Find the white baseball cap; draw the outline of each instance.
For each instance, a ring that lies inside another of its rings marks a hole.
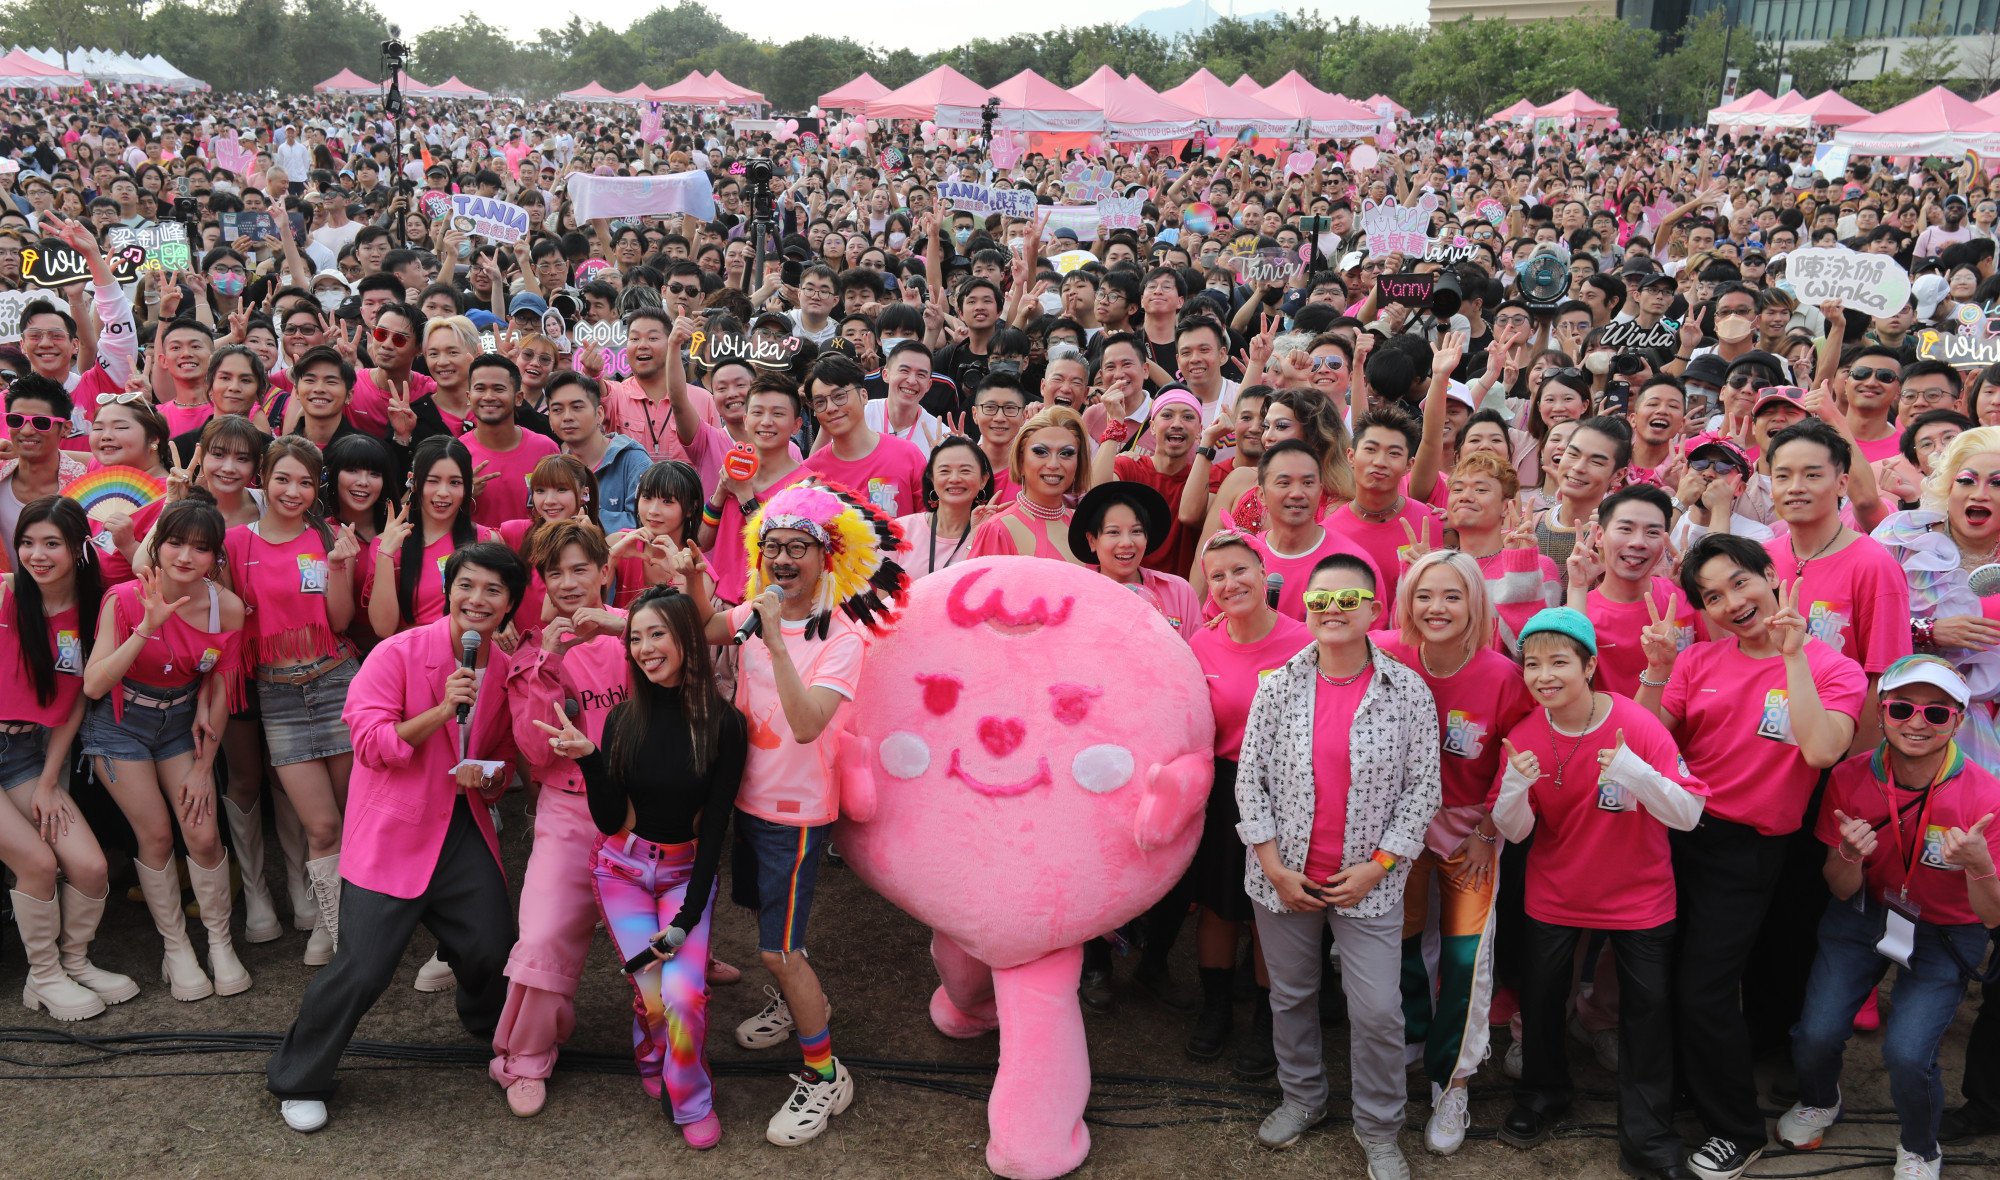
[[[1923,655],[1912,655],[1897,659],[1880,677],[1878,692],[1884,694],[1896,689],[1919,684],[1930,685],[1945,693],[1961,707],[1967,706],[1972,693],[1966,680],[1951,664],[1935,656]]]

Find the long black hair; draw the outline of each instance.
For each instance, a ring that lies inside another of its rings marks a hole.
[[[630,785],[658,769],[642,766],[645,735],[668,721],[670,702],[677,696],[691,734],[692,764],[697,775],[705,774],[717,755],[724,726],[744,727],[742,716],[717,688],[708,644],[693,599],[671,586],[652,586],[628,608],[626,644],[631,695],[613,708],[605,727],[616,731],[609,755],[613,772]],[[656,685],[644,674],[631,654],[632,645],[642,626],[641,614],[655,611],[672,635],[684,661],[678,687]]]
[[[661,460],[653,463],[642,473],[636,489],[635,499],[661,499],[677,503],[682,510],[681,536],[677,539],[683,546],[695,540],[700,526],[704,495],[702,484],[695,468],[684,462],[673,460]]]
[[[472,517],[474,494],[473,460],[464,443],[444,435],[434,435],[420,442],[413,453],[407,503],[415,507],[432,468],[440,462],[454,462],[462,476],[463,496],[449,528],[455,552],[478,541],[478,531]],[[420,517],[413,525],[403,543],[397,578],[397,594],[402,622],[407,625],[414,620],[416,589],[423,574],[424,528]]]
[[[77,501],[51,495],[31,502],[22,508],[14,531],[16,572],[13,587],[20,648],[39,705],[48,705],[56,695],[57,656],[39,584],[27,573],[19,559],[19,545],[32,525],[47,523],[56,527],[74,562],[74,600],[79,613],[76,659],[80,674],[86,646],[95,635],[102,596],[101,569],[90,536],[90,521]]]
[[[324,451],[324,469],[319,498],[319,511],[326,520],[341,521],[338,479],[343,470],[371,472],[381,477],[384,483],[371,512],[374,529],[378,534],[385,525],[389,503],[401,498],[400,473],[384,444],[370,435],[354,433],[334,439]]]

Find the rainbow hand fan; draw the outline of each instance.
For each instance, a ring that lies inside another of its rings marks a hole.
[[[102,468],[79,477],[63,488],[62,495],[79,503],[92,520],[103,520],[117,512],[132,513],[162,498],[165,488],[163,481],[135,467],[121,465]]]

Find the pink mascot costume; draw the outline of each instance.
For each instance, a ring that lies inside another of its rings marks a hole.
[[[914,582],[899,628],[872,648],[857,697],[856,726],[842,752],[844,821],[837,838],[842,854],[871,886],[933,930],[932,953],[942,981],[929,1006],[936,1027],[950,1037],[969,1038],[1000,1029],[1000,1061],[989,1104],[988,1167],[1011,1180],[1060,1177],[1083,1163],[1090,1143],[1083,1119],[1091,1072],[1077,995],[1083,943],[1138,916],[1164,895],[1191,862],[1213,773],[1213,720],[1203,674],[1186,644],[1147,603],[1096,572],[1064,562],[1002,557],[971,560]]]

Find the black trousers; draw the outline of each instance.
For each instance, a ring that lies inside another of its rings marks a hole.
[[[1766,1124],[1758,1103],[1753,1070],[1754,1053],[1741,995],[1743,978],[1786,861],[1788,837],[1763,835],[1748,826],[1706,817],[1693,831],[1671,833],[1678,902],[1678,940],[1673,993],[1680,1075],[1707,1133],[1754,1150],[1767,1142]]]
[[[457,801],[429,888],[417,898],[401,899],[343,883],[338,948],[332,963],[320,970],[305,990],[298,1016],[267,1066],[267,1090],[286,1099],[324,1098],[334,1090],[337,1063],[363,1017],[388,987],[419,922],[446,948],[457,979],[456,1008],[466,1030],[483,1039],[490,1038],[503,1009],[507,987],[504,968],[517,935],[513,911],[503,875],[461,796]]]
[[[1982,1119],[2000,1119],[2000,980],[1980,985],[1981,1000],[1979,1011],[1968,1040],[1961,1091],[1968,1103]]]
[[[1673,1026],[1669,997],[1675,922],[1647,929],[1606,931],[1615,954],[1620,990],[1618,1097],[1618,1138],[1624,1159],[1646,1169],[1682,1163],[1684,1144],[1673,1128]],[[1524,1070],[1516,1089],[1516,1103],[1552,1117],[1568,1109],[1573,1093],[1566,1048],[1565,1019],[1578,939],[1591,932],[1579,928],[1551,925],[1526,916],[1522,961],[1521,1001]]]

